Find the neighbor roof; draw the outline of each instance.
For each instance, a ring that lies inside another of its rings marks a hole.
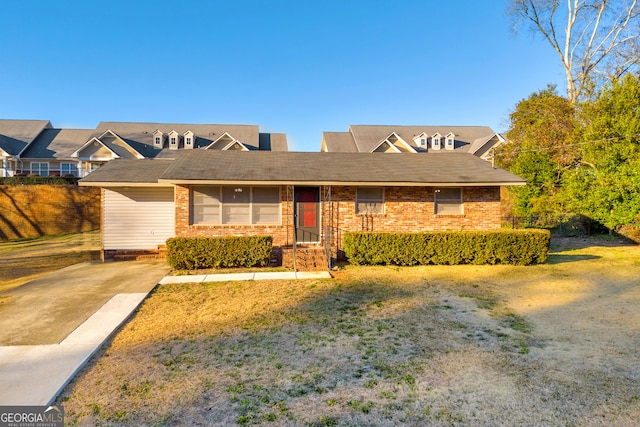
[[[43,159],[52,158],[60,158],[67,159],[81,146],[86,143],[95,130],[85,129],[46,129],[22,152],[21,157],[25,159],[34,158]]]
[[[266,149],[266,144],[262,139],[269,138],[269,134],[260,134],[258,125],[197,124],[172,123],[131,122],[100,122],[93,136],[98,137],[108,130],[115,133],[134,149],[141,154],[148,158],[159,157],[176,157],[178,150],[172,150],[168,148],[161,150],[154,148],[153,133],[158,129],[166,135],[173,130],[181,135],[190,130],[195,134],[194,148],[207,147],[225,133],[239,141],[250,150],[257,150]],[[269,145],[271,150],[287,151],[286,134],[272,134],[271,139],[277,142]]]
[[[456,185],[475,186],[523,185],[525,180],[499,168],[495,168],[481,158],[465,153],[452,153],[448,156],[422,156],[407,154],[388,155],[377,153],[325,153],[257,151],[247,152],[198,150],[181,152],[157,178],[160,183],[186,184],[190,183],[229,184],[243,183],[251,184],[324,185],[355,185],[452,186]],[[82,185],[105,186],[123,184],[130,182],[153,182],[153,177],[146,178],[144,168],[151,167],[144,161],[132,161],[125,164],[120,161],[108,163],[81,181]],[[124,168],[139,169],[135,172],[125,172]]]
[[[494,137],[497,133],[489,127],[485,126],[416,126],[394,125],[351,125],[348,132],[323,132],[323,144],[328,152],[369,152],[377,146],[384,139],[394,132],[417,151],[421,151],[414,142],[413,138],[424,133],[431,136],[437,133],[444,136],[452,132],[455,136],[455,144],[454,151],[475,153]],[[449,151],[444,149],[439,151],[429,150],[435,153]]]
[[[45,128],[51,128],[51,123],[47,120],[0,120],[0,149],[10,155],[17,155],[42,132]]]

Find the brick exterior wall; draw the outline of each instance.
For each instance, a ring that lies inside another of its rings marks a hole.
[[[434,187],[386,187],[384,192],[385,208],[384,214],[365,215],[355,213],[356,186],[331,186],[329,198],[326,186],[320,189],[321,209],[321,218],[323,235],[331,230],[331,242],[333,257],[339,257],[342,232],[349,231],[409,232],[443,230],[488,230],[500,228],[500,187],[464,187],[462,191],[464,213],[460,215],[435,215],[434,210]],[[281,248],[293,244],[294,235],[293,224],[293,191],[291,187],[281,186],[281,215],[282,221],[280,225],[191,225],[190,220],[190,186],[179,185],[175,189],[176,223],[176,237],[238,236],[268,234],[272,236],[277,258],[281,259]]]

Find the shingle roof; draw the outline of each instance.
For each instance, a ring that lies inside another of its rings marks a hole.
[[[355,142],[351,133],[349,132],[323,132],[323,141],[327,151],[330,152],[358,152],[358,148],[356,147]]]
[[[418,149],[413,139],[424,132],[429,136],[439,133],[444,136],[451,132],[455,135],[455,151],[466,152],[475,152],[497,133],[488,126],[416,126],[394,125],[351,125],[348,132],[327,132],[323,134],[326,145],[329,152],[369,152],[393,132],[414,148]],[[443,149],[438,152],[449,152]],[[437,152],[432,149],[428,152]]]
[[[197,124],[171,123],[129,122],[100,122],[93,136],[98,137],[108,130],[112,131],[122,138],[133,148],[141,154],[148,158],[159,157],[175,157],[174,150],[167,148],[160,150],[154,148],[153,139],[153,132],[160,129],[165,135],[174,130],[182,135],[189,130],[195,134],[194,148],[204,147],[208,146],[226,132],[234,138],[240,141],[250,150],[265,149],[261,145],[261,139],[258,125]],[[286,135],[278,133],[277,144],[271,144],[271,150],[287,151]],[[165,151],[171,151],[168,155]]]
[[[172,160],[148,159],[114,159],[99,168],[81,180],[85,184],[108,182],[118,182],[129,185],[134,184],[155,184],[161,176],[173,162]]]
[[[51,127],[51,123],[47,120],[6,120],[0,120],[0,149],[11,155],[17,155],[45,129]]]
[[[70,159],[73,152],[86,143],[94,131],[86,129],[46,129],[25,149],[20,158],[27,159],[31,158],[46,159],[52,159],[57,158]]]
[[[241,152],[198,151],[183,151],[163,172],[158,178],[161,182],[186,183],[190,182],[231,183],[327,184],[342,185],[366,184],[379,185],[514,185],[524,184],[524,180],[504,170],[492,167],[489,163],[475,156],[465,153],[451,153],[447,156],[426,156],[406,154],[348,153],[271,152],[265,151]],[[106,183],[127,182],[126,179],[146,180],[152,182],[152,178],[143,178],[145,171],[123,173],[123,163],[112,166],[110,162],[84,179],[82,183]],[[147,168],[147,164],[132,162],[125,165],[137,170],[139,166]]]

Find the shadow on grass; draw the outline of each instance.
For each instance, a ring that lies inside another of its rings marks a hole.
[[[559,264],[566,263],[583,261],[599,259],[601,258],[600,256],[588,255],[578,255],[556,254],[550,254],[545,263],[554,265],[555,264]]]

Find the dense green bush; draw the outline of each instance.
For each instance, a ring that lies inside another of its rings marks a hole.
[[[79,178],[68,175],[58,176],[49,176],[45,177],[34,175],[23,176],[0,177],[0,185],[46,185],[44,184],[53,185],[77,185]]]
[[[167,260],[171,268],[189,270],[207,268],[217,268],[240,267],[263,266],[267,265],[270,259],[272,248],[272,236],[245,236],[237,237],[186,238],[172,238],[167,241]]]
[[[547,258],[551,234],[546,230],[499,230],[497,231],[459,231],[408,233],[348,232],[344,234],[344,252],[350,263],[365,265],[415,265],[444,264],[448,265],[461,264],[496,264],[527,265],[545,262]]]

